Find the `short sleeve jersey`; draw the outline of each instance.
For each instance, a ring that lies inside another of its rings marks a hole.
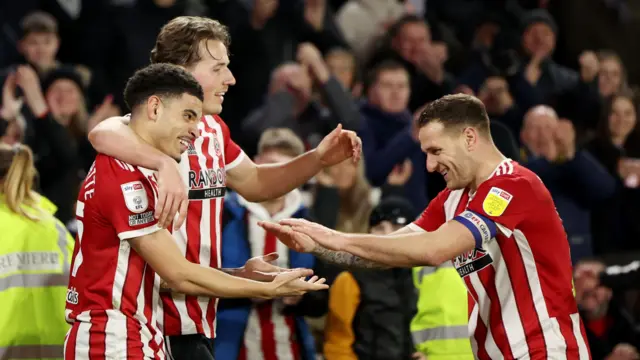
[[[78,222],[77,238],[73,254],[66,309],[67,321],[73,324],[65,346],[65,359],[86,359],[90,357],[123,358],[132,357],[163,358],[162,335],[156,325],[160,280],[153,270],[130,245],[128,240],[163,230],[158,227],[154,214],[157,191],[156,179],[152,171],[136,167],[99,153],[82,186],[76,206],[76,218]]]

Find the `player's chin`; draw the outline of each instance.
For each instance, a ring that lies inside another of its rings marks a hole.
[[[216,115],[221,113],[222,109],[222,104],[219,100],[217,101],[212,101],[214,100],[207,102],[205,106],[203,108],[205,116],[206,115]]]

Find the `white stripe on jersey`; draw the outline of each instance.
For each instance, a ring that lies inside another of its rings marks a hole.
[[[127,317],[121,312],[113,310],[106,310],[107,322],[105,329],[105,359],[127,358]]]
[[[480,280],[477,272],[467,275],[478,297],[476,300],[476,305],[478,309],[479,320],[482,321],[487,330],[487,334],[484,346],[489,356],[493,359],[498,359],[503,357],[503,356],[493,338],[490,326],[489,317],[491,305],[491,301]]]
[[[511,350],[511,352],[516,359],[528,354],[528,345],[526,340],[524,328],[516,303],[513,298],[513,294],[511,286],[511,280],[500,248],[497,241],[490,241],[486,246],[492,257],[495,271],[495,285],[502,314],[501,314],[504,327]],[[489,318],[490,314],[485,314]]]
[[[543,332],[547,353],[551,353],[558,349],[567,348],[567,343],[562,335],[559,324],[556,319],[550,319],[546,305],[542,289],[540,280],[538,276],[538,272],[529,242],[522,231],[515,229],[513,235],[522,257],[526,275],[528,279],[531,290],[531,294],[541,327],[544,329],[552,327],[558,330],[553,332],[547,331]],[[566,352],[565,354],[563,358],[566,358]]]
[[[589,360],[589,353],[586,344],[586,342],[582,335],[581,331],[579,313],[575,313],[570,315],[572,322],[573,328],[573,332],[578,344],[580,360]]]
[[[78,329],[76,337],[75,349],[75,359],[89,359],[90,341],[90,330],[91,326],[92,326],[90,322],[91,318],[89,311],[85,311],[76,317],[76,321],[79,322]],[[68,333],[71,334],[71,331]]]
[[[117,260],[116,270],[113,283],[112,294],[112,304],[114,309],[120,310],[122,303],[123,292],[124,288],[125,280],[128,270],[128,266],[130,254],[130,245],[128,241],[120,241],[120,245]]]
[[[212,204],[219,205],[219,198],[215,198],[207,201],[202,201],[202,212],[200,222],[200,238],[199,259],[199,263],[204,266],[209,267],[211,260],[211,225],[210,221],[211,217],[211,210]],[[197,301],[200,308],[202,316],[201,321],[205,336],[211,337],[211,330],[206,319],[208,305],[210,301],[210,297],[198,297]],[[201,138],[209,138],[207,151],[213,159],[213,164],[217,164],[219,162],[215,152],[213,134],[209,133],[202,133]],[[206,157],[198,156],[198,162],[201,170],[202,169],[208,170]]]

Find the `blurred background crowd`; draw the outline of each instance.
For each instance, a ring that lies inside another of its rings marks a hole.
[[[231,70],[238,81],[225,96],[223,116],[235,141],[257,162],[276,162],[292,158],[313,147],[338,124],[357,132],[363,141],[363,160],[358,166],[348,161],[322,172],[306,186],[272,202],[253,204],[230,192],[224,207],[223,266],[234,268],[267,247],[269,240],[252,238],[252,221],[296,216],[309,218],[340,231],[388,233],[409,223],[445,185],[440,175],[426,173],[425,158],[412,132],[412,120],[425,104],[451,92],[473,94],[483,101],[490,116],[492,135],[501,152],[534,171],[550,190],[569,238],[574,266],[616,263],[640,251],[640,141],[634,85],[640,81],[640,52],[633,39],[640,34],[640,6],[631,0],[8,0],[0,1],[0,81],[3,85],[0,118],[0,142],[10,145],[22,142],[32,148],[38,176],[37,190],[57,206],[56,217],[74,234],[74,206],[78,188],[96,155],[86,136],[94,126],[110,116],[128,113],[121,94],[126,80],[137,69],[147,65],[159,28],[178,15],[210,16],[228,26],[231,36]],[[265,302],[231,300],[220,302],[216,359],[351,359],[472,359],[466,328],[467,294],[452,267],[348,271],[278,247],[284,266],[312,266],[333,285],[329,292]],[[637,359],[640,346],[640,299],[635,288],[591,289],[576,280],[576,292],[594,359]],[[1,223],[0,230],[14,225]]]

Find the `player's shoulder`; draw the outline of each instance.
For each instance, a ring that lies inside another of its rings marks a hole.
[[[101,154],[97,154],[94,165],[98,180],[102,179],[104,180],[99,182],[112,182],[116,181],[120,183],[128,181],[139,181],[146,178],[139,168],[123,161],[107,155]]]
[[[487,193],[491,193],[509,200],[514,195],[522,196],[533,199],[537,199],[546,198],[548,193],[541,180],[535,173],[513,160],[507,159],[499,165],[489,179],[482,183],[481,185]]]

